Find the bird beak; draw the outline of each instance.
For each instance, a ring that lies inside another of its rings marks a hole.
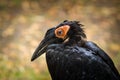
[[[45,37],[38,46],[34,53],[33,54],[32,59],[31,57],[31,61],[33,61],[40,56],[46,51],[47,47],[50,43],[52,43],[57,39],[53,38],[53,35],[52,37],[50,36],[46,37]]]

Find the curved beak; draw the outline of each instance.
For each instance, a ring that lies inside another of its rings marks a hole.
[[[31,61],[33,61],[40,56],[45,52],[46,52],[47,46],[52,43],[57,39],[53,37],[53,33],[52,36],[50,33],[49,36],[45,37],[40,43],[34,52],[32,56]]]

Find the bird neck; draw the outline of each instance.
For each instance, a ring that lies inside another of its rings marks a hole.
[[[69,41],[65,42],[65,45],[70,46],[74,46],[75,45],[79,46],[83,46],[86,40],[81,36],[77,35],[73,35],[75,36],[71,36],[68,40]]]

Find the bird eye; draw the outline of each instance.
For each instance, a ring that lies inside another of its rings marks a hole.
[[[60,36],[63,34],[63,29],[62,31],[61,29],[57,31],[57,35]]]
[[[67,25],[63,25],[65,26],[62,26],[56,29],[55,31],[55,35],[56,37],[64,39],[67,35],[67,33],[70,28],[71,27]]]

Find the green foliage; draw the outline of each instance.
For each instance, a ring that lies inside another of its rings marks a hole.
[[[35,73],[34,69],[29,67],[22,67],[25,69],[20,69],[20,68],[19,64],[15,64],[18,63],[20,63],[19,60],[16,59],[15,63],[13,60],[11,64],[10,61],[7,59],[1,57],[4,55],[0,55],[1,56],[0,59],[1,60],[0,64],[1,62],[0,67],[0,79],[3,80],[50,80],[50,79],[49,75],[47,71],[44,71],[40,73],[39,71],[39,73]]]

